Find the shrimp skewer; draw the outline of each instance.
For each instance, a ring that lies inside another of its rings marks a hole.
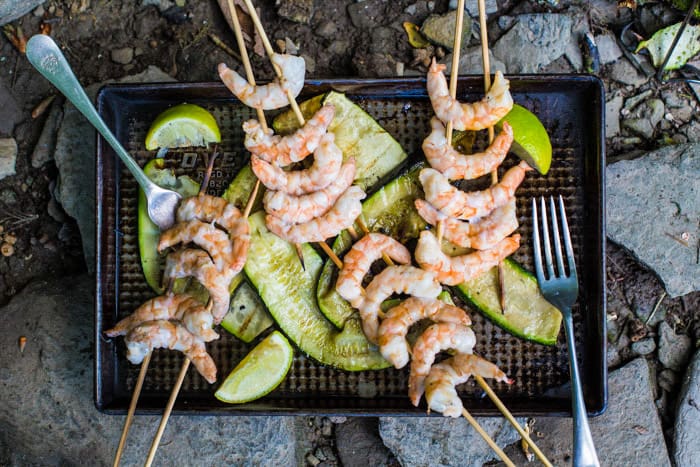
[[[490,249],[517,229],[518,225],[516,210],[515,198],[512,198],[508,203],[494,210],[486,216],[473,223],[466,222],[446,216],[436,209],[425,200],[419,199],[415,201],[416,208],[421,217],[431,225],[435,225],[439,222],[443,222],[443,235],[445,239],[461,247],[479,249]]]
[[[355,308],[359,307],[364,297],[364,291],[362,287],[362,281],[373,263],[382,257],[383,252],[387,254],[391,259],[401,264],[411,264],[411,255],[407,248],[396,240],[386,235],[378,233],[369,233],[356,242],[346,254],[343,259],[343,268],[340,270],[336,284],[336,291]]]
[[[285,166],[302,160],[315,151],[333,119],[335,112],[335,107],[331,104],[324,104],[304,126],[291,135],[285,136],[274,135],[271,129],[265,131],[257,120],[249,120],[243,124],[243,129],[246,134],[244,144],[249,151],[267,162],[280,166]]]
[[[513,108],[513,100],[509,90],[509,83],[500,71],[496,72],[494,82],[485,97],[480,101],[473,103],[461,103],[450,95],[446,79],[443,72],[447,66],[443,64],[439,64],[433,59],[427,77],[427,91],[436,115],[442,122],[452,122],[454,130],[482,130],[494,125]]]
[[[207,251],[212,258],[218,270],[222,272],[230,268],[233,262],[233,248],[228,235],[211,224],[205,223],[196,219],[179,223],[172,228],[162,233],[160,239],[158,246],[158,251],[161,252],[167,248],[180,243],[184,243],[193,242]]]
[[[186,249],[172,253],[167,257],[164,278],[169,280],[186,277],[194,277],[208,290],[212,305],[211,313],[215,324],[220,323],[228,311],[230,300],[229,285],[236,272],[230,269],[223,271],[218,271],[215,265],[207,253],[201,250]]]
[[[401,266],[390,266],[374,277],[366,289],[365,298],[359,305],[358,309],[362,322],[363,330],[369,341],[376,344],[379,324],[378,315],[381,310],[381,303],[394,293],[403,293],[422,298],[434,298],[438,296],[442,289],[433,272],[427,271],[408,265]]]
[[[483,191],[475,192],[464,192],[450,184],[448,179],[436,170],[428,168],[422,170],[419,177],[425,192],[426,200],[437,209],[447,216],[462,219],[468,219],[485,216],[493,210],[509,202],[518,187],[522,182],[526,173],[532,169],[526,162],[522,161],[507,171],[500,182]]]
[[[416,297],[410,297],[388,311],[385,318],[381,323],[378,330],[378,344],[382,355],[398,369],[403,367],[408,363],[410,350],[406,337],[409,329],[412,325],[423,319],[429,319],[435,322],[446,322],[460,324],[467,326],[471,324],[471,320],[464,310],[436,299],[424,299]]]
[[[305,62],[303,58],[287,54],[272,53],[271,62],[281,70],[282,78],[278,78],[266,85],[252,85],[242,76],[222,62],[218,66],[218,72],[221,80],[232,93],[247,106],[254,108],[260,108],[264,110],[271,110],[283,107],[288,104],[288,93],[295,98],[300,92],[304,85],[305,67]]]
[[[453,349],[461,353],[471,353],[476,341],[473,331],[469,328],[463,325],[455,323],[437,323],[430,326],[416,341],[413,348],[413,357],[409,379],[409,397],[413,405],[417,407],[424,390],[424,383],[437,354],[442,350]]]
[[[465,383],[473,375],[478,375],[484,378],[489,378],[509,384],[513,382],[494,364],[478,356],[471,354],[458,353],[458,354],[438,364],[433,365],[425,381],[425,395],[429,410],[439,411],[445,416],[457,418],[462,415],[463,405],[455,386]]]
[[[430,165],[450,180],[463,179],[472,179],[480,177],[493,171],[503,162],[513,141],[513,132],[511,127],[508,123],[504,122],[502,131],[494,140],[485,152],[465,155],[454,149],[445,136],[445,126],[434,116],[431,120],[432,133],[423,141],[422,149]]]
[[[434,272],[441,283],[448,285],[457,285],[481,275],[499,263],[518,249],[520,242],[520,235],[516,234],[506,238],[490,249],[477,251],[459,256],[451,257],[442,252],[436,237],[429,231],[422,231],[415,252],[415,258],[423,269]]]
[[[197,338],[180,324],[165,320],[155,320],[140,324],[129,331],[125,338],[127,346],[127,359],[134,364],[138,364],[142,362],[145,356],[155,348],[166,348],[183,352],[188,359],[194,364],[200,374],[210,383],[215,383],[217,370],[214,361],[206,351],[203,341]]]
[[[357,186],[350,186],[327,213],[308,222],[299,224],[289,223],[269,213],[266,217],[266,224],[269,230],[281,238],[291,243],[299,244],[309,242],[322,242],[326,239],[336,235],[351,226],[362,210],[361,200],[366,196],[363,190]]]
[[[271,190],[283,191],[293,195],[301,195],[322,189],[329,185],[333,179],[337,177],[341,167],[343,155],[339,148],[334,143],[335,135],[331,133],[325,133],[322,138],[320,143],[314,154],[314,164],[307,169],[287,172],[255,155],[251,155],[251,167],[254,173],[267,188]]]
[[[290,223],[304,223],[326,213],[353,182],[355,174],[355,158],[350,158],[341,168],[338,176],[326,188],[305,195],[297,196],[288,194],[283,191],[266,191],[263,200],[266,212]]]
[[[120,321],[112,328],[104,332],[109,337],[113,337],[125,335],[133,328],[145,322],[157,320],[181,320],[189,332],[207,342],[217,339],[219,335],[212,329],[214,323],[210,311],[192,297],[186,294],[166,294],[147,301],[138,308],[130,315]]]

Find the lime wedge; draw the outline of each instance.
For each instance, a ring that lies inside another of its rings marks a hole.
[[[550,139],[545,128],[537,116],[522,106],[515,104],[512,109],[496,126],[500,132],[503,121],[507,121],[513,129],[514,137],[513,143],[511,147],[511,151],[543,175],[547,173],[551,165],[552,157],[552,147]]]
[[[214,116],[202,107],[192,104],[179,104],[159,114],[153,122],[147,134],[145,142],[147,150],[153,150],[163,147],[169,148],[199,146],[206,146],[210,143],[216,143],[221,141],[220,131]]]
[[[245,403],[262,397],[274,390],[283,380],[291,366],[294,352],[287,339],[278,331],[274,331],[254,348],[233,370],[215,393],[215,398],[228,403]]]

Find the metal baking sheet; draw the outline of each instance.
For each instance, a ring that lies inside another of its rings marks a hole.
[[[532,271],[530,199],[534,196],[561,194],[566,200],[580,280],[580,295],[574,310],[576,340],[587,408],[592,415],[604,412],[607,401],[605,353],[605,331],[604,112],[603,83],[591,76],[521,76],[509,76],[514,100],[537,114],[550,134],[554,153],[551,170],[545,177],[531,172],[517,193],[518,217],[523,238],[516,259]],[[95,404],[100,411],[117,414],[126,413],[139,368],[126,360],[123,339],[106,339],[101,333],[154,295],[143,278],[138,256],[136,210],[137,184],[100,136],[97,157],[97,274],[95,328]],[[318,364],[297,350],[292,369],[282,384],[269,395],[253,403],[227,406],[212,396],[219,384],[209,385],[191,368],[174,407],[174,413],[236,414],[425,415],[425,407],[413,408],[407,397],[408,369],[348,372]],[[199,104],[214,114],[222,130],[221,157],[216,164],[210,192],[221,194],[248,156],[243,146],[241,123],[255,114],[243,105],[220,83],[180,83],[176,84],[108,85],[98,95],[99,112],[141,166],[156,154],[144,148],[145,133],[154,117],[166,108],[184,102]],[[571,400],[567,352],[562,329],[557,346],[543,346],[510,335],[474,310],[471,315],[477,340],[476,351],[499,366],[516,382],[512,385],[494,384],[495,390],[513,413],[520,415],[570,415]],[[327,80],[307,82],[300,100],[332,89],[346,93],[400,142],[408,154],[418,153],[423,139],[428,133],[432,112],[425,90],[425,79],[393,79],[385,80]],[[159,413],[164,407],[184,358],[178,352],[159,349],[153,355],[138,406],[138,413]],[[219,383],[252,347],[221,330],[222,338],[207,345],[218,367]],[[168,165],[201,180],[204,168],[202,151],[179,150],[167,155]],[[459,388],[467,409],[475,415],[498,415],[497,410],[478,387],[472,381]],[[482,77],[460,77],[457,97],[468,102],[482,96]],[[509,156],[507,166],[515,163],[515,156]]]

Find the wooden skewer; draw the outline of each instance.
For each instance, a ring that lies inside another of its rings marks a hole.
[[[488,92],[491,86],[490,63],[488,44],[488,36],[486,18],[485,5],[484,0],[478,0],[479,15],[480,23],[483,70],[485,92]],[[505,274],[503,262],[499,262],[498,267],[499,297],[502,313],[505,313],[506,308],[505,295]],[[496,168],[491,173],[492,186],[498,183],[498,173]],[[488,130],[489,145],[494,141],[494,129],[492,125]]]
[[[190,360],[186,358],[182,366],[176,382],[173,388],[159,425],[157,432],[152,442],[145,465],[145,467],[150,467],[153,461],[161,439],[170,416],[176,399],[178,395],[185,377],[190,364]]]
[[[508,420],[525,441],[529,444],[535,454],[545,466],[552,467],[551,463],[535,444],[526,431],[520,426],[511,413],[492,389],[487,383],[482,376],[475,374],[474,377],[478,384],[486,393],[492,401],[499,409],[507,420]]]
[[[507,466],[511,467],[515,467],[515,465],[510,459],[487,433],[483,429],[470,413],[464,408],[462,410],[462,414],[472,426],[481,436]]]
[[[464,0],[459,0],[457,8],[457,17],[455,26],[451,72],[449,87],[449,94],[452,99],[456,99],[457,88],[459,72],[459,63],[462,37],[464,10]],[[446,127],[446,138],[448,146],[452,144],[453,121],[448,121]],[[441,244],[444,231],[444,223],[441,219],[437,225],[437,234],[438,244]]]
[[[125,445],[128,433],[133,420],[133,418],[147,370],[151,360],[152,352],[148,352],[142,362],[136,384],[133,392],[128,411],[113,464],[114,467],[118,467]]]

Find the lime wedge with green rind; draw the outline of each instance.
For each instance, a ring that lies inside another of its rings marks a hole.
[[[284,380],[292,364],[294,352],[293,348],[287,339],[278,331],[274,331],[256,346],[234,369],[227,377],[215,393],[215,397],[224,402],[236,404],[248,402],[258,399],[270,393]]]
[[[177,105],[166,110],[157,116],[151,125],[146,136],[145,143],[147,151],[165,147],[170,148],[200,146],[206,146],[211,143],[217,143],[221,141],[221,134],[216,120],[212,114],[200,106],[185,103]]]
[[[552,157],[552,145],[548,134],[544,126],[537,116],[522,106],[515,104],[512,109],[496,126],[497,130],[500,131],[502,127],[502,122],[507,121],[513,129],[514,140],[510,150],[536,170],[543,175],[547,173],[551,165]]]

